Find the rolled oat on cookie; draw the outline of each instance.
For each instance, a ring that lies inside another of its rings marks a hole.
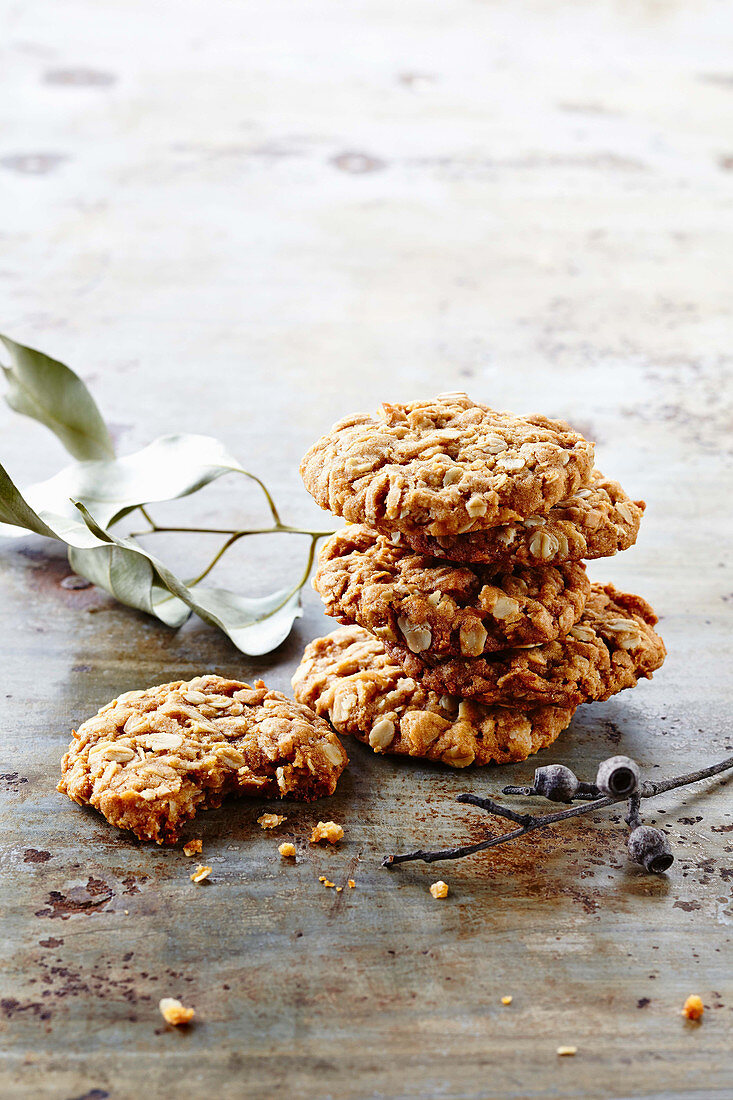
[[[378,415],[360,414],[344,418],[311,447],[300,465],[304,483],[318,504],[353,523],[365,524],[387,533],[421,531],[436,537],[459,535],[543,513],[590,482],[595,448],[565,422],[540,416],[521,417],[474,402],[463,392],[407,404],[384,404]]]

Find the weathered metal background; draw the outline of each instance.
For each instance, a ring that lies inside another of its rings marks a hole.
[[[731,409],[730,308],[733,75],[729,7],[714,2],[492,3],[225,2],[207,4],[30,0],[4,7],[0,152],[2,329],[73,364],[91,384],[124,452],[168,430],[214,433],[273,485],[288,518],[322,523],[299,484],[296,464],[309,442],[342,413],[458,387],[499,406],[566,416],[598,441],[599,464],[650,504],[637,548],[591,571],[647,595],[659,610],[670,659],[655,680],[602,705],[584,708],[544,761],[563,760],[587,777],[608,752],[626,751],[661,775],[731,752]],[[209,669],[286,688],[304,642],[327,626],[313,594],[291,640],[268,659],[248,660],[200,622],[173,633],[91,591],[64,588],[68,568],[55,547],[34,539],[0,547],[0,760],[3,941],[0,1096],[55,1100],[149,1097],[448,1098],[731,1097],[733,812],[725,782],[660,800],[653,819],[667,827],[678,857],[668,876],[649,879],[625,863],[623,826],[607,817],[458,864],[382,871],[379,859],[390,850],[479,836],[484,820],[452,797],[530,778],[534,765],[460,774],[376,758],[357,744],[336,797],[325,806],[290,806],[282,833],[299,841],[297,866],[280,862],[276,836],[255,826],[263,804],[244,801],[200,818],[211,881],[195,888],[183,854],[136,844],[54,792],[70,729],[119,691]],[[1,410],[2,459],[22,484],[52,471],[63,459],[53,439]],[[241,549],[223,574],[254,592],[298,567],[302,548],[280,542]],[[213,487],[194,514],[203,519],[257,515],[253,492],[237,483]],[[312,850],[303,840],[319,814],[343,822],[347,839],[337,851]],[[155,1006],[167,994],[196,1007],[196,1026],[184,1033],[165,1028]],[[688,992],[699,992],[708,1006],[702,1026],[688,1026],[677,1013]],[[426,889],[439,876],[450,882],[450,898],[435,903]],[[339,894],[318,884],[322,875],[358,886]],[[558,1044],[577,1045],[576,1058],[558,1059]]]

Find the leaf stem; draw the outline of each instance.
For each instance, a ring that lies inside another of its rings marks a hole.
[[[271,494],[264,482],[257,476],[246,471],[241,471],[245,476],[257,483],[265,495],[274,523],[279,527],[281,524],[279,513]]]
[[[526,823],[516,830],[475,843],[441,850],[420,850],[385,857],[382,865],[389,868],[401,863],[421,860],[427,863],[456,859],[514,840],[538,829],[572,818],[588,814],[628,800],[623,796],[619,798],[605,797],[583,803],[558,812],[536,817],[528,816]],[[652,798],[666,792],[713,776],[733,768],[733,755],[708,767],[660,781],[645,781],[638,792],[640,798]],[[482,800],[474,796],[460,795],[457,800],[487,808],[482,802],[491,803],[490,799]],[[507,812],[507,808],[502,808],[501,815],[514,820],[520,819],[520,815],[510,816],[514,811]]]
[[[139,537],[155,533],[189,533],[235,535],[240,537],[248,535],[278,534],[282,533],[289,534],[300,534],[318,538],[325,538],[333,534],[333,530],[325,531],[314,531],[279,523],[271,527],[267,527],[248,529],[231,529],[207,527],[181,526],[162,526],[154,525],[153,530],[147,531],[131,532],[127,537]]]
[[[155,522],[149,514],[144,506],[140,505],[139,510],[143,516],[147,521],[150,525],[152,531],[156,531],[159,530]]]

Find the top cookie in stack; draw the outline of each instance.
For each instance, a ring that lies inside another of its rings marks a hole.
[[[568,723],[577,704],[607,697],[655,671],[663,661],[665,647],[653,629],[656,617],[644,600],[589,583],[580,559],[613,555],[634,543],[644,508],[593,468],[594,446],[562,421],[497,412],[456,392],[425,402],[385,406],[378,417],[359,415],[344,419],[310,449],[301,466],[304,483],[317,501],[354,525],[336,533],[322,549],[314,585],[326,602],[327,612],[351,626],[310,644],[294,680],[295,696],[329,717],[340,732],[353,732],[379,751],[407,752],[458,765],[520,759],[553,740]]]

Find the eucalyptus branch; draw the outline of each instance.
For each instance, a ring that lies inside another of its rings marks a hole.
[[[279,524],[269,527],[247,528],[249,529],[191,526],[158,526],[145,512],[145,516],[153,525],[151,530],[131,532],[127,537],[139,537],[146,536],[156,533],[188,533],[238,535],[238,536],[276,534],[299,534],[324,538],[334,534],[333,530],[323,531],[316,531],[283,524]]]
[[[646,780],[631,793],[601,795],[594,799],[558,812],[537,816],[519,814],[493,800],[470,795],[459,795],[457,801],[474,805],[487,811],[520,823],[520,827],[510,832],[475,843],[438,850],[422,850],[386,856],[382,865],[389,868],[401,863],[420,861],[428,863],[457,859],[515,840],[539,829],[595,812],[624,801],[630,801],[628,823],[638,832],[640,825],[639,806],[641,801],[722,773],[733,768],[733,755],[713,765],[677,776],[657,781]],[[672,861],[670,855],[664,867],[655,865],[653,859],[639,858],[649,870],[664,870]],[[645,857],[647,852],[640,852],[640,857]],[[534,788],[526,793],[537,793]],[[632,858],[638,858],[632,851]]]
[[[192,612],[224,632],[241,651],[255,656],[271,651],[284,641],[301,611],[300,594],[312,570],[317,542],[333,532],[306,529],[283,522],[271,491],[262,479],[244,468],[221,442],[209,436],[180,433],[162,436],[135,453],[118,457],[101,413],[81,379],[65,365],[0,334],[0,344],[10,365],[2,364],[3,377],[9,386],[8,402],[13,409],[38,421],[54,432],[75,461],[46,480],[20,490],[0,465],[0,537],[19,537],[24,530],[65,543],[71,568],[127,605],[152,615],[173,629],[180,627]],[[209,589],[201,584],[231,547],[243,538],[260,534],[286,534],[306,536],[309,541],[306,569],[294,586],[254,597],[221,588]],[[158,524],[148,509],[157,503],[187,497],[227,474],[238,474],[257,484],[267,502],[269,517],[259,526],[233,528]],[[185,583],[141,542],[146,536],[163,533],[220,535],[223,541],[209,563],[194,580]],[[117,524],[134,512],[139,513],[146,526],[121,538],[113,531]]]

